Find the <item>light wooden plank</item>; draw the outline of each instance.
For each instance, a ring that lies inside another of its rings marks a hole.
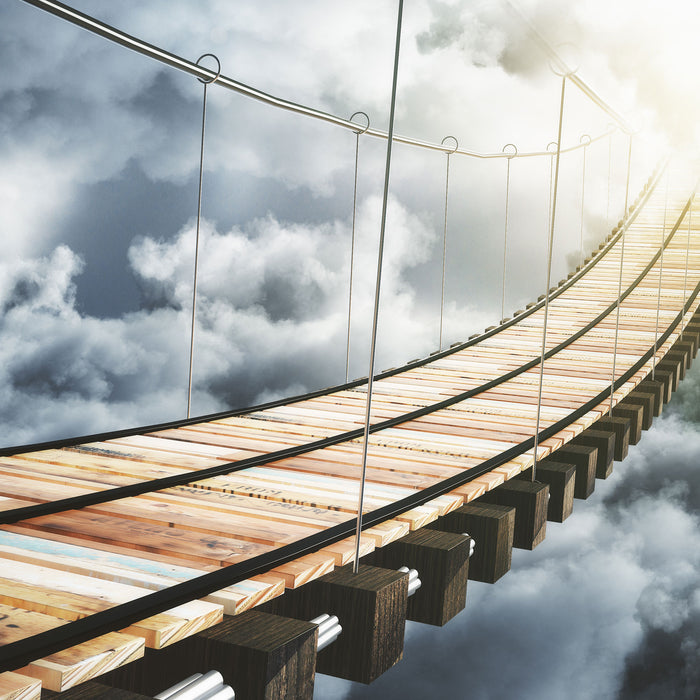
[[[144,653],[144,642],[142,638],[120,633],[110,633],[84,643],[69,648],[33,662],[18,671],[22,674],[38,678],[46,689],[61,692],[142,657]]]
[[[41,681],[37,679],[12,672],[0,673],[0,700],[40,700],[41,694]]]

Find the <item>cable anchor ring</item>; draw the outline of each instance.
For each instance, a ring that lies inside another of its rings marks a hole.
[[[445,145],[445,143],[448,139],[452,139],[455,143],[454,149],[452,151],[448,151],[447,150],[446,155],[451,155],[455,153],[458,149],[459,148],[459,144],[457,138],[453,136],[449,135],[443,138],[441,142],[441,145]]]
[[[211,53],[205,53],[200,56],[195,63],[199,66],[201,60],[207,57],[213,58],[217,65],[216,73],[213,78],[208,79],[208,80],[200,77],[196,77],[200,82],[207,85],[213,83],[218,80],[221,74],[221,64],[217,56]]]
[[[368,115],[363,111],[357,111],[350,116],[349,121],[354,123],[353,121],[356,116],[364,116],[367,122],[365,127],[359,131],[355,131],[356,135],[361,135],[367,132],[370,126],[370,119]]]
[[[506,156],[509,160],[517,156],[518,152],[517,146],[512,143],[508,143],[503,147],[502,151]],[[506,151],[509,147],[513,149],[512,151]]]
[[[563,72],[555,67],[552,62],[552,58],[550,58],[548,64],[551,71],[556,75],[563,78],[569,78],[575,74],[579,68],[579,63],[576,64],[575,68],[571,69],[564,60],[560,58],[556,52],[556,50],[565,47],[572,47],[578,54],[578,47],[570,42],[559,44],[555,47],[555,58],[567,69]]]

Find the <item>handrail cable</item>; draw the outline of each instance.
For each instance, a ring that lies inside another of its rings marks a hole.
[[[520,10],[512,0],[503,0],[510,8],[528,27],[536,44],[554,63],[560,74],[567,74],[574,85],[596,105],[612,118],[628,135],[635,131],[623,117],[615,110],[586,83],[577,74],[576,70],[572,70],[561,57],[528,17]]]
[[[205,80],[211,80],[215,76],[215,72],[156,46],[139,39],[56,0],[21,0],[27,3],[88,31],[166,65]],[[220,86],[269,105],[310,117],[354,131],[358,128],[356,123],[329,113],[269,94],[221,74],[216,82]],[[452,150],[444,145],[394,134],[393,138],[394,142],[448,153]],[[504,158],[509,156],[502,153],[482,153],[459,148],[456,153],[467,156],[482,159]],[[545,150],[519,153],[515,157],[535,157],[549,155]],[[370,136],[387,139],[388,132],[370,128],[365,133]],[[562,153],[575,151],[583,147],[581,143],[562,149]],[[593,140],[605,138],[611,131],[607,130]],[[609,108],[604,111],[613,116]]]

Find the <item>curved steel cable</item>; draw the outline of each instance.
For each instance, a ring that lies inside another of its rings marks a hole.
[[[21,0],[27,3],[128,49],[149,57],[173,68],[206,80],[213,78],[213,72],[182,57],[130,35],[56,0]],[[351,121],[323,111],[277,97],[222,75],[216,80],[219,86],[272,106],[303,115],[340,127],[355,131],[358,125]],[[445,152],[449,150],[443,145],[403,136],[392,134],[394,142]],[[456,153],[467,156],[485,159],[507,157],[502,153],[483,153],[460,149]],[[369,128],[366,133],[371,136],[384,139],[388,138],[388,132]],[[546,152],[519,153],[516,157],[534,157],[547,155]],[[582,147],[580,143],[562,150],[562,152],[574,151]],[[608,107],[605,111],[617,120]],[[606,131],[595,139],[603,138],[607,135]],[[596,95],[587,85],[585,89]]]
[[[443,252],[442,257],[442,271],[441,294],[440,312],[439,335],[439,350],[442,350],[443,321],[445,288],[446,266],[447,223],[448,221],[448,204],[449,186],[450,156],[459,148],[458,140],[453,136],[447,136],[442,139],[441,145],[448,139],[453,139],[455,143],[455,147],[454,151],[446,153],[446,160],[445,197],[444,208]]]

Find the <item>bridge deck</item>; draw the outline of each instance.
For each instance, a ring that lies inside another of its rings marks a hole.
[[[34,662],[20,670],[23,675],[42,679],[46,687],[59,690],[140,656],[144,646],[160,648],[219,621],[223,613],[236,614],[354,559],[354,541],[350,534],[357,508],[366,386],[359,384],[242,414],[67,445],[6,454],[0,460],[0,642],[8,647],[78,620],[161,591],[232,565],[269,561],[266,570],[188,602]],[[544,311],[542,302],[472,342],[382,376],[374,384],[372,417],[377,431],[370,435],[365,507],[369,523],[362,536],[362,555],[421,527],[532,466]],[[581,272],[551,292],[542,404],[538,458],[549,455],[608,412],[622,240],[618,234]],[[664,193],[651,187],[626,230],[615,378],[622,382],[613,395],[616,404],[649,374],[656,331]],[[694,314],[700,275],[700,242],[695,224],[688,233],[688,191],[671,193],[658,322],[659,335],[673,326],[685,301],[691,297],[685,319]],[[289,561],[275,562],[274,551],[303,542],[321,544]],[[657,358],[662,358],[681,332],[677,325],[658,347]],[[116,499],[77,504],[91,494],[118,495]],[[3,684],[16,683],[16,676],[0,674],[0,698]],[[52,502],[54,512],[35,509]]]

